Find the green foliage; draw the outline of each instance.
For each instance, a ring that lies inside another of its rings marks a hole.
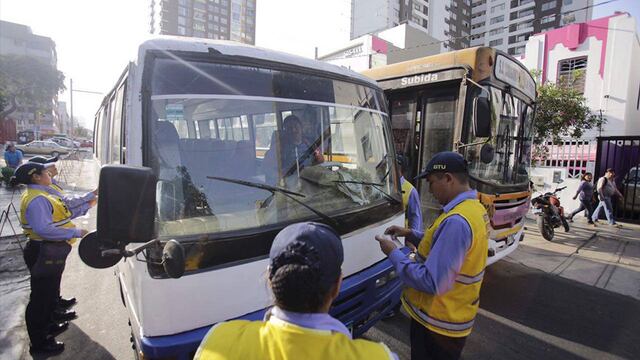
[[[0,97],[4,98],[4,105],[2,110],[0,110],[0,118],[8,115],[15,110],[16,106],[23,105],[37,108],[43,110],[50,108],[52,99],[61,91],[65,89],[64,82],[64,75],[53,66],[42,61],[32,57],[11,55],[0,56]]]
[[[576,72],[571,76],[572,80],[568,82],[565,77],[557,84],[549,82],[540,85],[540,71],[532,71],[533,76],[538,80],[538,89],[534,127],[534,143],[538,145],[533,158],[541,158],[545,156],[547,146],[541,145],[548,140],[559,144],[562,138],[581,138],[585,131],[601,127],[606,121],[601,115],[592,113],[586,104],[586,100],[582,93],[572,85],[582,80],[584,73]]]

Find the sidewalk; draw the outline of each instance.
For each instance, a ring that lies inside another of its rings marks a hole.
[[[622,224],[621,228],[613,227],[601,222],[596,228],[588,224],[582,216],[576,216],[576,220],[572,223],[570,232],[565,233],[562,228],[556,229],[554,240],[550,242],[541,237],[534,218],[527,218],[525,237],[516,251],[507,257],[508,261],[514,262],[555,275],[570,279],[632,297],[640,300],[640,225],[632,224]]]
[[[24,262],[21,249],[24,245],[26,240],[22,233],[16,213],[11,210],[9,214],[9,219],[17,235],[12,230],[10,224],[6,223],[0,235],[0,359],[30,359],[28,352],[29,342],[24,321],[24,315],[30,291],[29,274]],[[65,190],[67,195],[81,194],[95,189],[98,181],[96,172],[90,160],[60,160],[57,165],[59,172],[57,179]],[[12,202],[18,213],[20,209],[20,203],[21,189],[12,190],[2,186],[0,190],[0,210],[6,210]],[[88,215],[74,220],[77,226],[85,228],[93,228],[95,223]]]

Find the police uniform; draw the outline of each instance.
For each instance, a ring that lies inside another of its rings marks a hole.
[[[419,197],[418,193],[414,186],[401,175],[402,200],[403,208],[405,212],[405,228],[409,228],[418,231],[422,230],[423,225]],[[418,247],[419,242],[415,241],[413,244]]]
[[[51,336],[64,330],[68,327],[68,323],[59,324],[51,320],[57,301],[60,278],[65,266],[67,256],[72,248],[69,242],[81,236],[81,230],[76,228],[71,219],[79,215],[89,204],[72,212],[58,192],[47,186],[39,185],[30,183],[34,173],[44,171],[54,164],[42,164],[29,162],[22,165],[17,169],[14,177],[18,183],[27,184],[27,189],[22,193],[20,211],[20,221],[24,234],[29,238],[24,250],[25,262],[31,274],[31,289],[30,300],[26,310],[26,322],[31,344],[31,350],[38,352],[61,352],[64,348],[63,344],[57,341]]]
[[[202,342],[194,358],[196,360],[250,359],[274,359],[278,360],[295,359],[313,360],[318,359],[398,359],[384,344],[359,339],[353,340],[347,328],[338,320],[325,313],[301,313],[288,311],[275,307],[268,311],[264,321],[253,321],[237,320],[221,323],[214,326]],[[310,223],[292,224],[281,231],[275,238],[270,252],[271,264],[270,270],[273,271],[274,258],[287,251],[291,251],[287,246],[295,241],[304,242],[317,251],[319,260],[317,265],[320,270],[319,282],[327,285],[336,283],[341,273],[340,269],[343,259],[343,252],[341,240],[334,230],[324,224]]]
[[[479,295],[485,268],[488,248],[488,233],[489,219],[484,207],[477,199],[477,191],[471,190],[459,194],[443,207],[443,212],[424,233],[413,231],[415,237],[421,238],[414,261],[397,249],[389,252],[389,258],[396,268],[400,278],[406,286],[401,298],[404,309],[412,317],[411,334],[412,358],[427,357],[442,359],[459,358],[466,338],[471,332],[479,305]],[[444,166],[449,173],[467,172],[466,164],[459,154],[448,152],[436,154],[426,167],[426,171],[417,178],[426,177]]]

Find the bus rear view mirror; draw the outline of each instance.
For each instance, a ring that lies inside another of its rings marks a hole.
[[[489,164],[494,161],[493,160],[495,156],[495,150],[493,146],[489,144],[485,144],[481,147],[480,154],[480,159],[483,163],[488,164]]]
[[[474,133],[475,137],[479,137],[486,138],[491,137],[491,108],[489,98],[482,96],[478,96],[474,101]]]
[[[162,264],[165,271],[167,275],[171,278],[181,278],[185,271],[185,254],[184,249],[178,241],[174,240],[170,240],[163,246],[162,257]]]
[[[105,165],[100,171],[97,222],[97,236],[100,243],[111,244],[116,248],[122,248],[131,242],[147,242],[155,237],[154,226],[156,211],[156,189],[157,177],[150,168],[121,165]]]

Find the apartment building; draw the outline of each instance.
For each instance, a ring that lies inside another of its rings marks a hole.
[[[435,39],[441,42],[443,50],[464,48],[469,46],[471,7],[471,0],[352,0],[351,14],[351,40],[369,34],[375,34],[402,24],[409,23]]]
[[[29,26],[0,20],[0,55],[26,56],[37,59],[44,63],[48,64],[55,68],[57,67],[57,55],[55,42],[49,37],[34,34]],[[34,130],[38,133],[54,133],[59,131],[56,123],[58,119],[55,112],[57,96],[54,96],[48,104],[20,104],[16,111],[12,112],[7,116],[7,120],[15,122],[15,127],[14,131],[30,130]],[[15,140],[15,133],[11,134],[3,134],[8,140]]]
[[[593,0],[471,0],[471,35],[470,46],[491,46],[517,56],[524,54],[526,43],[530,36],[569,24],[589,21],[591,17]]]
[[[150,33],[216,39],[225,39],[255,45],[256,0],[151,0],[150,12]]]

